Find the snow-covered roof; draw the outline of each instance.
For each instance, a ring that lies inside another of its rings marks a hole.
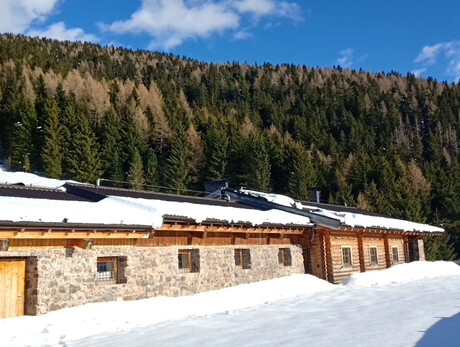
[[[290,226],[313,226],[308,217],[298,216],[278,210],[265,211],[247,208],[243,205],[221,203],[217,205],[213,204],[211,200],[189,198],[180,200],[178,196],[174,196],[158,193],[156,199],[140,198],[125,196],[108,195],[98,201],[67,201],[51,199],[42,199],[12,196],[0,196],[0,221],[5,222],[55,223],[113,225],[134,225],[155,228],[161,226],[166,216],[189,220],[199,223],[209,220],[232,224],[246,224],[256,226],[265,225]],[[12,182],[26,184],[30,187],[53,187],[60,190],[65,190],[65,181],[44,178],[33,174],[0,171],[0,183]],[[171,201],[171,197],[176,199],[180,201]],[[203,206],[203,202],[207,202],[207,206]],[[89,190],[93,186],[87,186]],[[42,195],[46,195],[45,189]]]
[[[94,186],[79,186],[93,194],[100,192],[101,198],[96,201],[64,201],[52,199],[36,199],[14,196],[0,196],[0,221],[21,222],[76,223],[87,224],[142,225],[154,228],[162,224],[166,216],[192,220],[197,223],[209,221],[218,221],[231,224],[265,225],[298,226],[308,227],[313,225],[312,220],[313,216],[326,217],[342,226],[395,230],[411,232],[444,232],[442,228],[383,216],[370,214],[366,211],[337,206],[318,204],[311,205],[296,201],[289,197],[277,194],[270,194],[244,189],[238,190],[243,194],[270,202],[273,208],[267,210],[248,207],[240,204],[219,202],[209,199],[173,196],[143,192],[129,193],[124,189],[123,194],[113,189],[94,188]],[[46,187],[65,191],[69,181],[49,179],[28,173],[19,172],[5,172],[0,169],[0,184],[23,184],[30,187]],[[310,214],[300,213],[296,211],[306,211]]]
[[[290,198],[282,195],[274,194],[269,194],[242,189],[239,189],[241,193],[261,198],[273,203],[294,208],[330,218],[339,220],[342,226],[347,227],[394,230],[410,232],[422,232],[437,233],[444,232],[443,228],[428,225],[374,214],[355,208],[351,209],[344,206],[321,204],[316,204],[312,205],[304,202],[297,202]]]

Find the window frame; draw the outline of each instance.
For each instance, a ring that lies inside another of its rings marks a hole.
[[[180,273],[199,273],[200,271],[200,260],[199,249],[179,249],[178,252],[178,269]],[[184,266],[183,258],[187,259],[187,266]]]
[[[117,257],[97,257],[96,279],[96,282],[101,283],[118,283],[118,264]],[[110,278],[101,278],[100,274],[103,272],[110,272],[108,271],[100,271],[100,269],[99,265],[103,263],[112,263],[111,276]]]
[[[394,246],[391,246],[392,254],[392,258],[391,256],[392,262],[392,264],[399,264],[399,247],[396,245],[392,245]],[[396,253],[393,251],[396,250]],[[395,261],[395,257],[396,255],[396,259]]]
[[[288,266],[292,266],[292,262],[291,249],[289,248],[279,248],[278,251],[278,263],[279,265]]]
[[[353,267],[352,254],[352,247],[350,246],[341,246],[341,253],[342,267],[345,268],[351,268]],[[344,250],[348,250],[348,256],[347,254],[349,261],[347,262],[345,262],[345,257]]]
[[[182,249],[178,250],[178,266],[179,272],[183,273],[187,273],[191,272],[191,254],[190,250],[186,249]],[[184,263],[184,259],[187,259],[187,263],[185,267]]]
[[[237,248],[239,249],[234,249],[234,253],[235,267],[243,269],[250,269],[251,267],[251,258],[250,249],[243,249]]]
[[[377,246],[369,246],[369,262],[371,266],[375,266],[379,265],[378,260],[378,251]],[[373,261],[372,249],[373,250],[375,250],[375,261]]]

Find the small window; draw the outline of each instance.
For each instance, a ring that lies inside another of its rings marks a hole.
[[[399,263],[399,251],[397,246],[392,246],[392,257],[393,263]]]
[[[289,266],[293,265],[292,264],[291,255],[291,250],[288,248],[280,248],[278,254],[278,260],[280,265]]]
[[[251,267],[251,263],[250,250],[248,249],[235,249],[234,254],[235,261],[235,265],[244,269],[250,269]]]
[[[342,261],[343,267],[351,267],[352,265],[351,251],[351,247],[342,247]]]
[[[97,282],[116,283],[118,284],[123,283],[127,283],[127,280],[125,276],[125,269],[127,262],[125,257],[97,257],[97,276],[96,278]]]
[[[182,273],[195,272],[199,272],[200,266],[199,250],[197,249],[188,249],[186,250],[179,250],[178,255],[178,267],[180,272]]]
[[[372,265],[378,265],[377,248],[378,247],[372,246],[369,247],[370,263]]]

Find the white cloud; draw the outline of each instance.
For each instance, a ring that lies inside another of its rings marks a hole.
[[[234,38],[241,39],[248,38],[251,34],[245,29],[239,30],[244,14],[251,14],[259,18],[265,16],[281,16],[293,19],[300,18],[300,7],[296,4],[283,1],[267,0],[240,0],[236,1],[224,0],[143,0],[140,9],[133,13],[130,19],[117,21],[108,25],[104,24],[99,25],[102,29],[118,33],[146,33],[152,37],[150,48],[160,48],[169,49],[182,44],[185,40],[197,38],[205,38],[228,31],[235,31]]]
[[[354,62],[353,55],[354,51],[352,48],[348,48],[339,52],[340,55],[338,59],[337,57],[336,64],[343,68],[348,68],[352,66]]]
[[[424,46],[418,56],[414,60],[415,63],[421,63],[425,70],[430,66],[437,64],[439,64],[439,60],[447,60],[447,66],[445,69],[446,75],[453,77],[456,82],[460,79],[460,39],[455,41],[445,42],[438,43],[434,45],[430,46]]]
[[[301,9],[299,5],[295,3],[291,3],[283,1],[265,0],[239,0],[237,1],[229,1],[230,6],[234,8],[240,13],[249,13],[254,15],[257,17],[269,15],[275,15],[281,17],[286,17],[294,19],[301,19]]]
[[[233,36],[234,39],[239,40],[244,40],[249,38],[253,36],[250,32],[246,31],[246,29],[243,29],[243,30],[236,32]]]
[[[52,12],[58,0],[0,0],[0,32],[24,33],[33,21],[38,20],[44,20],[45,17]]]
[[[420,77],[422,73],[423,73],[428,69],[424,68],[420,68],[422,69],[415,69],[410,72],[416,77]]]
[[[96,42],[99,40],[93,35],[89,34],[85,34],[81,28],[66,28],[64,22],[60,22],[53,24],[44,30],[31,30],[26,33],[30,36],[35,36],[51,38],[60,40],[79,41],[85,41]]]

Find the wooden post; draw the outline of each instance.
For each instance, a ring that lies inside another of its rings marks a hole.
[[[361,232],[359,230],[357,234],[358,240],[358,252],[359,258],[360,272],[365,272],[364,250],[363,243],[363,236]]]
[[[410,262],[409,255],[409,243],[408,238],[407,236],[403,236],[403,242],[404,258],[406,263]]]
[[[324,230],[323,235],[323,257],[324,275],[324,279],[332,283],[333,283],[333,273],[331,273],[330,268],[331,265],[329,261],[331,254],[331,247],[330,234],[329,230]]]
[[[384,239],[385,256],[385,260],[386,266],[387,268],[391,267],[390,255],[390,251],[388,237],[385,233],[383,237]]]

